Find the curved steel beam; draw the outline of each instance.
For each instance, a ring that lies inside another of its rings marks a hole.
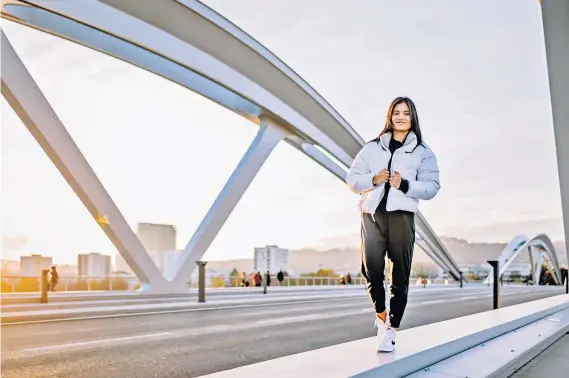
[[[276,96],[307,119],[310,123],[325,131],[339,147],[349,155],[357,153],[364,141],[329,103],[295,72],[269,50],[240,28],[198,0],[99,0],[105,3],[160,29],[205,52],[261,86]]]
[[[194,91],[259,124],[264,116],[274,120],[277,125],[289,131],[286,141],[343,180],[345,176],[342,168],[318,149],[322,149],[347,167],[365,143],[338,113],[305,82],[281,61],[260,44],[224,18],[198,1],[192,0],[177,1],[169,0],[85,0],[81,1],[63,0],[3,0],[2,17],[58,36],[110,55],[156,74]],[[458,267],[422,215],[418,213],[417,226],[439,265],[458,279]]]
[[[439,259],[438,255],[434,252],[430,246],[425,240],[420,237],[416,239],[416,243],[433,261],[438,265],[445,270],[448,270],[445,263],[441,260]]]
[[[423,236],[427,242],[431,244],[431,249],[438,252],[438,256],[440,260],[444,263],[439,265],[448,271],[455,280],[460,280],[460,269],[446,248],[442,243],[436,234],[432,229],[423,216],[419,211],[415,217],[415,221],[418,229],[422,230],[426,234]]]
[[[301,113],[299,109],[282,100],[287,91],[276,92],[264,88],[284,74],[275,71],[266,77],[264,82],[259,83],[244,75],[233,67],[242,55],[231,55],[234,61],[230,62],[220,60],[202,47],[211,41],[211,35],[205,34],[203,30],[197,33],[201,41],[187,41],[170,32],[100,2],[93,0],[74,1],[70,0],[21,0],[18,6],[11,2],[4,5],[3,14],[10,15],[12,20],[56,35],[115,57],[161,76],[196,92],[258,124],[263,116],[269,117],[305,140],[320,146],[344,164],[350,166],[354,150],[359,150],[364,142],[338,120],[327,119],[327,122],[313,123],[310,119],[312,114]],[[152,1],[146,3],[148,9],[160,8],[156,18],[173,17],[167,23],[186,30],[192,24],[204,22],[203,17],[172,0]],[[140,12],[145,10],[141,0],[119,2],[124,6],[130,5]],[[267,57],[259,55],[253,66],[263,65]],[[297,96],[307,95],[298,85],[292,94]],[[215,49],[227,51],[228,46],[220,45]],[[182,15],[185,21],[177,25],[173,20],[179,20]],[[228,34],[216,26],[217,34]],[[349,140],[349,150],[341,146],[346,145]]]
[[[554,280],[558,285],[562,284],[560,267],[555,249],[549,237],[544,234],[540,234],[530,239],[524,235],[519,235],[513,238],[506,246],[498,258],[499,264],[499,277],[503,274],[521,252],[526,251],[530,248],[538,249],[547,255],[548,268],[551,272]],[[493,281],[493,276],[491,275],[483,282],[487,283]],[[538,261],[537,274],[539,274],[541,268]]]
[[[191,12],[184,15],[179,8],[167,1],[159,2],[152,0],[100,0],[172,34],[185,41],[203,49],[220,60],[232,65],[235,69],[258,82],[280,97],[286,99],[287,103],[299,110],[305,108],[305,105],[316,101],[332,115],[335,121],[348,130],[352,136],[356,136],[356,145],[345,146],[343,138],[334,139],[351,156],[350,162],[364,144],[363,140],[357,135],[332,107],[327,104],[309,85],[267,49],[236,26],[201,2],[193,0],[177,0],[177,3],[184,5]],[[419,211],[417,215],[417,226],[425,231],[436,248],[445,264],[441,266],[458,280],[460,276],[460,269]],[[338,128],[310,116],[316,111],[299,111],[316,125],[327,126],[327,135],[337,132]],[[301,96],[295,91],[286,91],[291,82],[279,80],[283,73],[297,85],[302,87],[305,93]],[[274,75],[273,80],[267,80],[267,71],[276,69],[280,75]],[[260,62],[249,57],[253,53],[262,55],[266,61]],[[227,39],[238,39],[242,44],[233,44]],[[212,40],[204,41],[200,36],[209,35]],[[309,101],[305,94],[311,94]],[[315,160],[322,165],[320,158]],[[349,167],[348,161],[342,161]],[[219,28],[224,31],[219,34]],[[188,22],[190,19],[197,22]]]

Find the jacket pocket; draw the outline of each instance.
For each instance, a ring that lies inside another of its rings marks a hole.
[[[389,194],[389,198],[387,202],[387,207],[389,211],[398,210],[409,211],[415,213],[418,209],[419,201],[414,198],[406,196],[402,191],[392,188]]]
[[[376,210],[371,208],[379,204],[379,198],[385,189],[383,184],[377,188],[370,191],[364,193],[360,195],[360,198],[358,206],[359,211],[365,213],[369,213],[374,214],[372,213]]]

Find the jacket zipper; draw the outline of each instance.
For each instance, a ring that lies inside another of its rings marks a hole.
[[[400,150],[398,149],[391,154],[391,157],[390,176],[393,175],[394,171],[394,162],[396,153]],[[386,199],[386,210],[388,210],[389,200],[389,195]],[[391,188],[390,191],[394,189],[392,188]]]
[[[382,198],[378,201],[378,202],[372,214],[371,213],[372,217],[375,223],[375,216],[374,218],[375,212],[376,212],[378,207],[381,202]],[[393,160],[394,154],[392,154],[391,153],[388,149],[387,151],[391,154],[390,160],[391,160],[391,167],[393,167]],[[383,190],[384,192],[385,190],[385,185]],[[386,209],[387,207],[387,202],[386,204]],[[388,164],[389,166],[389,161]],[[388,197],[387,200],[388,202]]]

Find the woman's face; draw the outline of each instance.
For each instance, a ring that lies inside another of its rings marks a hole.
[[[402,103],[397,104],[394,109],[392,115],[391,121],[393,125],[394,131],[404,132],[410,130],[411,126],[411,116],[409,108],[405,102],[400,102]]]

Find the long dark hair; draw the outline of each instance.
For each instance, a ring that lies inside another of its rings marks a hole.
[[[395,108],[399,103],[405,102],[410,110],[411,116],[411,126],[409,131],[413,131],[415,133],[417,140],[417,146],[421,145],[423,142],[420,126],[418,115],[414,102],[410,98],[406,97],[398,97],[393,100],[390,106],[387,114],[385,126],[382,132],[378,136],[377,141],[384,134],[393,130],[392,116]]]

